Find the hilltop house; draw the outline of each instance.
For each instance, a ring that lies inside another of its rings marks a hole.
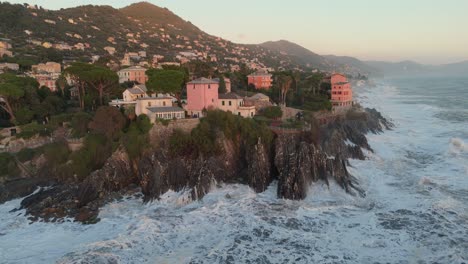
[[[1,58],[6,55],[6,56],[11,57],[13,56],[13,53],[9,50],[12,48],[11,41],[12,40],[6,39],[0,39],[0,58]]]
[[[145,84],[148,79],[146,75],[146,71],[147,69],[140,66],[131,66],[133,67],[126,68],[121,70],[117,73],[119,77],[119,83],[129,82],[134,81],[132,82],[137,82],[141,84]]]
[[[338,111],[345,110],[352,106],[353,102],[353,95],[351,85],[345,76],[341,74],[332,74],[330,79],[331,85],[331,102],[333,107],[333,111]]]
[[[225,111],[229,111],[236,115],[239,115],[245,117],[252,117],[256,114],[255,106],[251,106],[245,105],[244,99],[236,94],[235,93],[219,94],[219,80],[202,78],[187,83],[187,103],[185,108],[189,116],[198,117],[202,117],[205,110],[218,109]]]
[[[252,117],[255,115],[256,111],[255,106],[251,105],[245,103],[244,98],[234,93],[228,93],[226,94],[219,94],[219,102],[218,109],[225,111],[229,111],[234,114],[237,115],[244,117]]]
[[[274,105],[270,102],[270,98],[266,95],[261,93],[258,93],[254,95],[245,99],[245,105],[251,105],[255,106],[256,111],[258,111],[267,107],[273,106]]]
[[[185,118],[185,111],[181,108],[174,105],[175,98],[167,95],[155,95],[157,94],[148,95],[146,85],[136,85],[131,88],[126,89],[123,93],[123,100],[114,100],[108,105],[119,107],[126,107],[133,106],[135,109],[135,113],[137,116],[143,114],[147,115],[153,124],[158,119],[181,119]]]
[[[136,100],[135,109],[135,114],[138,116],[144,114],[148,116],[150,120],[154,123],[158,119],[172,120],[173,119],[181,119],[185,118],[185,112],[182,108],[172,105],[173,97],[146,97],[144,98],[140,98]]]
[[[254,73],[249,75],[248,76],[248,85],[252,85],[257,89],[270,89],[272,85],[272,75],[266,72],[258,71]]]
[[[6,69],[14,71],[18,71],[19,69],[19,64],[15,63],[0,63],[0,71],[1,71],[5,69]]]
[[[201,78],[190,82],[186,84],[187,94],[187,104],[185,108],[190,116],[195,116],[199,117],[203,116],[203,110],[213,109],[218,106],[218,93],[219,83],[211,79]]]
[[[32,65],[32,73],[29,75],[34,78],[39,82],[40,86],[44,86],[48,87],[51,91],[57,91],[56,82],[60,76],[61,72],[61,64],[53,62],[48,62],[46,63],[41,63],[37,65]]]
[[[145,85],[135,85],[134,87],[126,89],[123,93],[123,101],[128,102],[133,102],[140,98],[148,97],[147,93],[147,89]]]
[[[41,63],[37,65],[32,65],[32,70],[34,73],[38,73],[43,72],[52,74],[55,73],[61,73],[61,65],[58,63],[52,62],[49,62],[45,63]]]

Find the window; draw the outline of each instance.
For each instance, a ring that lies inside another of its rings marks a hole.
[[[225,101],[223,99],[222,103],[223,107],[225,105]]]
[[[212,99],[212,103],[214,103],[214,99]]]
[[[211,85],[209,83],[208,88],[209,89],[211,89]]]
[[[163,106],[166,106],[166,102],[164,100],[163,102]]]
[[[229,106],[233,105],[232,104],[231,100],[230,102],[229,100]]]
[[[151,105],[151,102],[148,102],[148,106],[151,107],[152,103]]]
[[[238,116],[241,116],[241,114],[242,113],[238,112]]]

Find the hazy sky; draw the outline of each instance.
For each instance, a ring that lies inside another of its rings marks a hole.
[[[228,1],[212,0],[148,0],[154,4],[168,8],[184,19],[190,21],[208,33],[240,43],[260,43],[266,41],[284,39],[297,43],[319,54],[349,55],[364,59],[390,60],[395,61],[409,59],[424,63],[438,64],[468,60],[468,0],[289,0],[232,0]],[[139,1],[127,0],[108,0],[102,1],[80,0],[17,0],[9,2],[37,4],[50,9],[56,9],[87,4],[104,4],[120,7]]]

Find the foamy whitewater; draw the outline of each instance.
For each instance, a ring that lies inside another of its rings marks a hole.
[[[327,187],[321,184],[311,187],[309,197],[304,201],[289,201],[276,198],[276,187],[274,183],[265,193],[256,194],[245,185],[220,185],[200,202],[183,204],[183,193],[168,193],[159,201],[144,205],[140,199],[131,197],[107,205],[100,214],[101,222],[86,226],[75,223],[30,223],[21,211],[10,213],[11,209],[18,208],[21,200],[14,200],[0,206],[0,263],[272,263],[465,263],[468,259],[468,78],[390,79],[374,88],[356,88],[359,100],[364,106],[376,108],[395,123],[395,129],[381,134],[367,136],[376,153],[368,153],[368,161],[352,161],[350,171],[356,176],[367,193],[365,198],[351,197],[336,186]]]

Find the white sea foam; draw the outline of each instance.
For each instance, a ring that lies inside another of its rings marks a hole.
[[[450,145],[449,149],[450,153],[457,154],[468,151],[468,146],[462,139],[458,138],[451,138],[450,141]]]
[[[257,194],[245,185],[218,185],[200,202],[187,203],[187,192],[167,192],[160,200],[145,204],[139,199],[130,197],[106,205],[100,212],[101,221],[94,225],[85,226],[70,222],[58,224],[30,223],[22,210],[11,214],[12,209],[19,207],[20,199],[0,205],[0,263],[131,263],[284,263],[458,263],[467,262],[468,194],[466,135],[467,123],[455,123],[435,118],[439,107],[428,107],[417,100],[428,100],[426,91],[415,93],[415,98],[411,98],[411,92],[395,85],[355,89],[363,106],[376,108],[395,121],[397,127],[382,134],[368,136],[369,142],[375,151],[364,161],[352,160],[349,170],[359,181],[367,197],[353,197],[333,183],[329,186],[319,182],[310,187],[308,198],[303,201],[289,201],[276,198],[276,183],[272,184],[266,192]]]

